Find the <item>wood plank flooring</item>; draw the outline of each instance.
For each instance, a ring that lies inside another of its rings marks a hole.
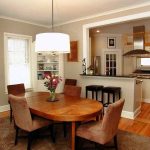
[[[148,103],[142,103],[141,108],[141,112],[134,120],[125,118],[121,118],[119,125],[119,129],[130,132],[145,136],[149,136],[150,138],[150,104]],[[1,113],[0,114],[0,118],[6,117],[9,116],[9,111]]]
[[[119,129],[135,133],[141,135],[145,136],[149,136],[150,138],[150,104],[148,103],[142,103],[141,108],[141,112],[134,120],[125,118],[121,118],[119,125]]]

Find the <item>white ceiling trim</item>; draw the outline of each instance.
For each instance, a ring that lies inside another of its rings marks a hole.
[[[106,11],[106,12],[93,15],[89,16],[76,19],[65,22],[60,24],[56,24],[55,26],[58,26],[67,24],[80,21],[88,19],[90,19],[103,16],[112,14],[124,11],[132,9],[141,8],[141,7],[150,6],[150,2],[145,2],[145,3],[133,6],[118,8],[120,9],[115,9],[110,11]]]
[[[19,19],[17,19],[5,16],[0,16],[0,18],[14,21],[19,22],[25,23],[29,24],[43,27],[48,28],[50,28],[50,26],[47,26],[42,24],[38,24],[34,22],[27,21]]]
[[[132,6],[119,8],[120,9],[116,9],[109,11],[105,11],[107,12],[97,14],[84,17],[83,17],[76,19],[71,20],[63,23],[53,25],[55,26],[53,27],[58,26],[59,26],[71,23],[80,21],[90,19],[97,17],[108,15],[109,15],[120,12],[124,11],[138,8],[148,6],[150,6],[150,2],[145,2],[145,3]],[[50,26],[42,25],[44,24],[39,24],[34,22],[22,20],[21,19],[17,19],[5,16],[0,16],[0,18],[5,19],[6,19],[19,22],[30,24],[43,27],[47,28],[51,28],[51,24]]]

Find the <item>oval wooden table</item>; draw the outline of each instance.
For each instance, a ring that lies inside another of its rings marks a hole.
[[[48,119],[58,121],[65,121],[70,122],[72,123],[71,134],[71,149],[74,150],[75,150],[75,131],[76,125],[75,127],[75,122],[79,121],[83,121],[94,117],[99,116],[100,113],[103,107],[101,103],[95,100],[74,97],[68,96],[61,94],[57,94],[57,97],[58,101],[52,102],[48,102],[47,100],[49,96],[49,93],[47,92],[28,92],[24,94],[26,95],[19,95],[21,96],[25,96],[27,100],[29,106],[32,113],[45,118]]]

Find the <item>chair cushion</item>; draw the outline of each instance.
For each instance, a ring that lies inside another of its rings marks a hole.
[[[101,121],[90,121],[92,122],[88,122],[87,124],[80,125],[78,129],[77,127],[76,135],[78,136],[86,139],[92,141],[102,144],[104,144],[110,141],[112,139],[107,139],[108,137],[104,131],[102,130],[101,125]]]
[[[52,121],[45,119],[40,117],[34,116],[34,118],[32,122],[32,129],[31,127],[30,131],[35,131],[33,130],[40,129],[41,128],[49,125],[52,124]]]

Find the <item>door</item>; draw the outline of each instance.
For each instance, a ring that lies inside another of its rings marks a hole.
[[[122,75],[121,74],[121,65],[122,67],[121,63],[122,65],[121,60],[121,54],[120,56],[118,51],[105,51],[104,54],[104,74],[110,76]]]

